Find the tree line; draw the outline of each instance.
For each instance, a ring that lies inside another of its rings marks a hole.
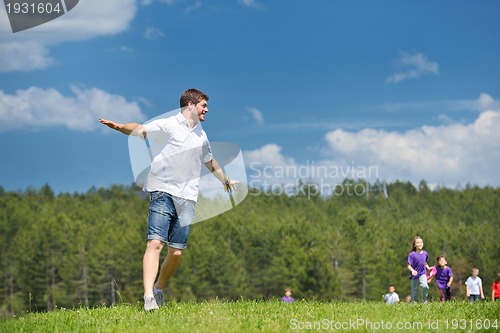
[[[347,189],[334,192],[343,194],[329,197],[321,197],[311,184],[302,183],[303,188],[293,196],[253,189],[242,203],[230,211],[193,226],[181,265],[165,289],[168,297],[182,302],[212,299],[267,299],[281,297],[285,287],[291,287],[295,298],[313,300],[379,300],[389,284],[395,284],[400,297],[409,294],[409,273],[405,267],[413,236],[420,235],[430,256],[429,265],[436,265],[435,257],[445,255],[455,276],[452,292],[455,299],[465,298],[465,282],[473,266],[479,267],[485,293],[490,296],[492,283],[500,263],[500,188],[468,186],[462,189],[437,188],[432,191],[423,180],[417,187],[408,182],[393,181],[382,192],[380,184],[367,184],[362,181],[347,180],[341,185]],[[39,189],[10,192],[0,188],[0,316],[81,306],[111,305],[121,302],[134,303],[142,300],[142,258],[145,247],[148,199],[135,185],[104,188],[93,187],[84,193],[54,193],[48,184]],[[350,189],[369,186],[373,190],[366,195],[353,195]],[[438,299],[437,287],[432,285],[430,296]]]

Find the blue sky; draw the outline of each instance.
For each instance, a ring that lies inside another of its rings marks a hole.
[[[364,179],[363,170],[376,166],[377,173],[366,176],[371,180],[407,180],[416,184],[424,178],[431,185],[477,184],[481,186],[500,186],[500,60],[500,3],[496,1],[282,1],[234,0],[225,1],[193,0],[82,0],[73,10],[51,22],[22,32],[12,33],[4,8],[0,6],[0,184],[7,191],[50,184],[56,191],[85,191],[93,185],[129,184],[133,182],[126,137],[110,131],[97,122],[100,116],[120,121],[145,121],[178,107],[179,95],[187,88],[196,87],[210,95],[208,118],[203,125],[211,141],[236,143],[243,151],[250,184],[254,186],[294,182],[299,174],[314,181],[338,182],[342,173]],[[313,168],[328,170],[328,174],[318,177]]]

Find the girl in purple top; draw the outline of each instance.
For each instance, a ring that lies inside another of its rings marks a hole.
[[[447,266],[447,262],[444,256],[439,256],[437,259],[438,265],[437,270],[435,275],[436,283],[440,291],[441,295],[441,300],[442,302],[451,300],[451,287],[453,280],[453,274],[451,268]],[[430,283],[433,277],[432,277],[427,281]]]
[[[282,297],[282,301],[285,302],[295,302],[295,301],[291,295],[292,295],[291,288],[286,288],[285,292],[285,296]]]
[[[427,270],[431,269],[427,263],[428,259],[428,255],[426,251],[423,250],[424,243],[422,238],[416,235],[413,240],[412,246],[412,250],[408,256],[408,265],[407,267],[411,274],[410,276],[411,302],[418,302],[418,286],[420,285],[422,292],[422,302],[426,304],[426,300],[428,293]]]

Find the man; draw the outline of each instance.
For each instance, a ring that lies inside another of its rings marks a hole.
[[[202,162],[224,186],[225,191],[235,190],[239,181],[230,180],[213,157],[207,136],[201,125],[208,110],[208,95],[196,89],[188,89],[180,96],[180,103],[181,111],[175,116],[155,120],[144,125],[136,123],[120,124],[110,120],[100,119],[101,123],[124,134],[138,136],[160,143],[153,146],[151,167],[144,185],[143,190],[149,192],[150,196],[148,223],[147,244],[143,260],[144,300],[144,307],[146,311],[154,310],[164,303],[163,288],[178,267],[182,252],[186,247],[187,240],[194,213],[195,204],[198,196],[198,188]],[[167,255],[161,267],[159,276],[155,283],[161,251],[165,243],[169,246]]]

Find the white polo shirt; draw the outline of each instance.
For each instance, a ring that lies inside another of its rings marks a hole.
[[[144,185],[143,190],[150,192],[155,191],[162,191],[181,198],[196,201],[198,196],[198,188],[200,179],[202,164],[211,161],[213,157],[208,138],[199,121],[191,130],[186,119],[180,112],[177,115],[166,118],[158,119],[144,125],[151,148],[153,159],[150,170]]]
[[[474,278],[473,276],[469,276],[465,283],[469,288],[469,291],[471,295],[480,295],[480,288],[482,285],[482,281],[480,277],[479,276]]]
[[[400,300],[398,294],[395,292],[391,294],[389,291],[384,297],[385,302],[386,300],[386,304],[395,304],[399,302]]]

